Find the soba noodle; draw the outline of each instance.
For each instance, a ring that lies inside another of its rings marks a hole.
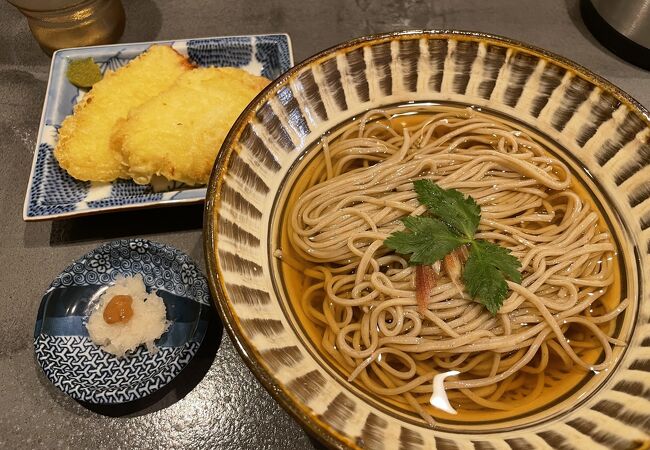
[[[300,198],[288,208],[288,238],[292,248],[276,252],[290,265],[300,269],[305,279],[301,308],[322,333],[322,349],[363,388],[414,411],[432,425],[430,400],[433,376],[455,369],[461,374],[444,382],[451,403],[462,410],[510,410],[532,402],[559,377],[571,370],[600,371],[612,365],[612,346],[624,344],[612,337],[616,317],[628,306],[628,299],[616,299],[614,306],[603,300],[608,287],[615,281],[616,248],[597,211],[576,192],[571,171],[528,135],[491,116],[473,110],[439,106],[415,107],[373,111],[328,135],[319,145],[320,154],[302,181]],[[522,262],[522,284],[508,282],[509,296],[495,317],[447,277],[444,266],[423,314],[418,312],[415,293],[415,268],[403,257],[382,244],[392,232],[403,229],[400,217],[423,214],[411,181],[424,178],[472,196],[481,207],[481,220],[476,236],[505,246]]]

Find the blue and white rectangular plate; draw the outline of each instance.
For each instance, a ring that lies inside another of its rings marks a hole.
[[[72,113],[74,106],[87,92],[74,86],[67,80],[65,73],[68,59],[91,57],[99,64],[102,71],[117,69],[148,49],[151,45],[160,43],[170,45],[199,66],[238,67],[256,75],[261,75],[273,80],[294,65],[290,39],[287,34],[217,37],[195,39],[111,45],[59,50],[53,56],[48,84],[23,211],[23,219],[27,221],[44,220],[117,210],[179,204],[203,202],[206,188],[185,188],[179,183],[170,183],[162,186],[138,185],[130,180],[119,180],[109,183],[82,182],[71,177],[60,166],[52,154],[58,138],[58,130],[64,118]]]

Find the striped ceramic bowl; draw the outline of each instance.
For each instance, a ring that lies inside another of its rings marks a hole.
[[[650,444],[650,256],[650,123],[648,111],[621,90],[582,67],[557,55],[511,40],[479,33],[413,31],[359,38],[319,53],[285,73],[250,104],[228,135],[212,174],[207,195],[205,230],[205,246],[212,292],[227,328],[248,365],[271,394],[310,431],[331,447],[426,449],[638,448]],[[588,382],[541,411],[503,422],[469,423],[439,423],[433,430],[417,417],[394,408],[352,386],[324,358],[308,339],[287,298],[272,253],[278,242],[278,224],[289,176],[317,139],[327,130],[372,108],[407,102],[432,102],[474,105],[514,119],[551,141],[568,163],[580,174],[603,205],[620,244],[625,277],[622,289],[636,300],[623,325],[630,342],[611,372],[596,384]]]

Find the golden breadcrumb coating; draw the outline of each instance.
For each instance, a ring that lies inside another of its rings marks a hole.
[[[87,95],[75,106],[73,115],[67,117],[62,124],[54,154],[60,165],[74,178],[86,181],[110,181],[128,176],[121,157],[121,153],[115,149],[121,143],[112,138],[113,126],[126,117],[130,109],[143,103],[170,87],[181,74],[194,68],[187,59],[168,46],[162,45],[153,45],[149,50],[114,72],[107,72],[101,80],[95,84]]]
[[[270,81],[265,78],[252,75],[242,69],[230,68],[198,68],[181,75],[169,89],[130,111],[128,118],[116,127],[114,140],[121,143],[121,151],[128,168],[127,173],[137,184],[149,184],[153,175],[157,175],[191,185],[201,185],[207,182],[217,154],[226,135],[243,109]]]

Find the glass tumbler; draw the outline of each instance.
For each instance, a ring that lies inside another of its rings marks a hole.
[[[115,43],[121,36],[124,30],[125,22],[125,13],[120,0],[7,0],[13,5],[18,8],[27,19],[32,34],[44,51],[51,55],[53,51],[63,48]]]

